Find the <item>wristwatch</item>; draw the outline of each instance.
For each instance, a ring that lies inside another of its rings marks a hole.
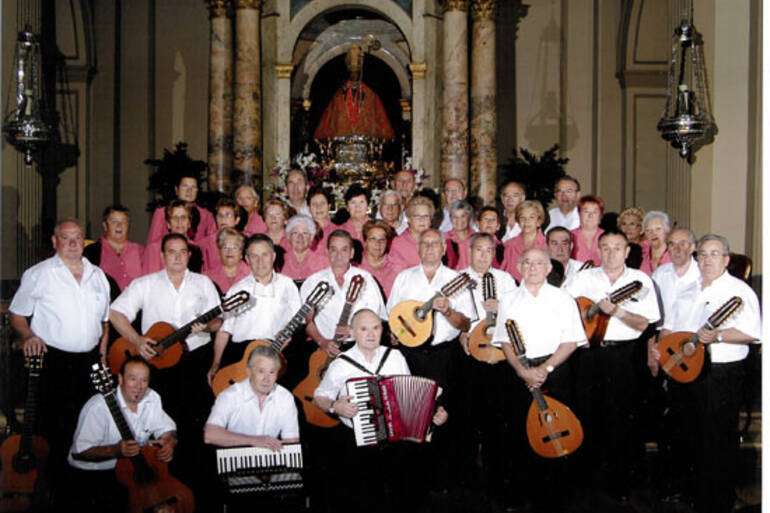
[[[328,413],[332,415],[336,415],[336,412],[334,407],[333,404],[331,405],[327,411],[328,411]]]
[[[552,373],[555,369],[556,368],[552,365],[548,365],[546,368],[546,370],[548,373]]]
[[[721,343],[724,342],[723,336],[721,331],[717,333],[717,337],[716,338],[717,342]]]

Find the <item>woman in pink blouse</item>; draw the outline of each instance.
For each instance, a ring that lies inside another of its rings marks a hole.
[[[389,253],[392,261],[403,269],[409,268],[417,265],[421,262],[418,252],[418,241],[421,234],[426,230],[431,227],[431,222],[435,211],[435,207],[432,201],[428,198],[424,196],[413,196],[409,201],[407,205],[406,212],[408,224],[408,228],[400,235],[393,240]]]
[[[659,211],[650,211],[644,217],[642,224],[645,236],[642,246],[642,261],[640,270],[650,275],[661,265],[671,261],[667,248],[667,237],[671,229],[670,220],[666,213]]]
[[[276,246],[280,245],[284,247],[288,245],[288,240],[286,239],[285,230],[286,223],[289,216],[289,207],[281,201],[277,199],[271,199],[266,202],[264,211],[267,230],[265,233],[271,238]]]
[[[364,240],[364,253],[360,267],[373,275],[382,288],[386,299],[389,295],[396,277],[402,268],[393,261],[387,253],[389,247],[395,235],[394,229],[383,220],[368,221],[363,230]]]
[[[355,239],[363,242],[363,226],[370,220],[369,211],[369,205],[371,197],[371,193],[358,183],[354,183],[347,190],[344,197],[350,217],[345,223],[338,227],[345,230]]]
[[[509,273],[519,282],[521,281],[521,274],[518,268],[518,260],[523,253],[532,248],[546,249],[546,240],[540,228],[545,219],[545,212],[541,203],[533,200],[525,200],[516,207],[516,220],[521,229],[520,234],[504,243],[505,251],[503,270]]]
[[[470,224],[474,214],[474,210],[470,203],[464,200],[455,201],[449,208],[452,229],[445,234],[445,238],[447,243],[447,266],[456,270],[465,269],[470,263],[470,237],[475,231],[471,228]]]
[[[222,227],[217,235],[217,246],[219,250],[219,258],[221,265],[211,268],[203,273],[214,282],[220,293],[223,297],[233,285],[248,275],[250,271],[249,267],[243,260],[243,255],[244,237],[238,231],[231,227]]]
[[[316,224],[311,217],[303,214],[298,214],[289,219],[286,225],[286,232],[288,240],[281,273],[296,281],[303,281],[309,276],[329,265],[326,257],[311,250],[310,246],[316,234]]]
[[[572,230],[573,244],[573,251],[571,257],[576,260],[583,262],[591,260],[596,267],[601,266],[601,253],[599,249],[598,240],[600,236],[604,231],[599,226],[604,210],[604,202],[600,197],[588,195],[583,197],[579,200],[578,207],[578,211],[580,218],[580,227]]]
[[[258,233],[266,233],[267,227],[259,212],[259,197],[253,187],[249,185],[242,185],[236,189],[234,196],[237,204],[245,210],[248,216],[247,221],[243,229],[244,236],[249,236]]]
[[[314,241],[311,245],[311,249],[321,254],[326,254],[326,247],[328,236],[338,227],[332,223],[330,214],[332,206],[334,202],[330,191],[320,186],[313,186],[308,193],[308,203],[312,218],[320,229],[316,234]]]

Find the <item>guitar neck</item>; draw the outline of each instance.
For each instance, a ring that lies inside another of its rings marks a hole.
[[[28,452],[31,448],[31,442],[34,432],[34,427],[36,423],[37,397],[37,392],[39,384],[39,372],[30,371],[28,378],[27,397],[25,402],[25,406],[20,446],[23,452]]]
[[[548,405],[547,404],[543,393],[539,387],[531,388],[531,393],[540,411],[544,411],[548,409]]]
[[[343,327],[348,326],[350,319],[351,311],[352,313],[353,302],[346,301],[342,311],[338,322],[337,327]],[[335,333],[335,342],[341,342],[345,337],[338,337]]]
[[[199,323],[207,323],[221,314],[222,310],[221,304],[184,325],[165,338],[158,342],[158,344],[163,351],[175,343],[186,338],[190,333],[194,324]]]
[[[443,292],[439,291],[432,297],[427,301],[420,307],[419,306],[418,311],[421,317],[426,316],[428,312],[430,312],[433,308],[433,304],[435,300],[444,296]]]
[[[135,439],[134,435],[131,430],[120,408],[117,398],[117,391],[115,390],[103,395],[109,410],[115,422],[122,439],[125,441]]]
[[[305,302],[300,309],[279,332],[271,343],[271,345],[276,351],[281,352],[290,341],[296,330],[305,323],[305,320],[312,310],[312,306],[306,303]]]

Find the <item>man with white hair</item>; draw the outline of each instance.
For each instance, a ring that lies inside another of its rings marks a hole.
[[[397,191],[389,189],[383,192],[379,200],[379,206],[377,214],[377,218],[385,221],[395,232],[397,236],[407,229],[408,225],[402,202],[402,197]]]

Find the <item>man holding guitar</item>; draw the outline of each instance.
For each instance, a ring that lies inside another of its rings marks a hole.
[[[570,404],[571,379],[569,366],[565,364],[570,355],[579,347],[588,344],[575,301],[565,291],[547,283],[546,279],[552,268],[550,257],[544,250],[530,249],[523,253],[517,264],[522,276],[522,283],[514,293],[501,297],[499,312],[492,343],[503,350],[508,363],[528,388],[542,388],[550,396]],[[522,430],[532,398],[521,384],[515,384],[514,388],[505,391],[511,399],[513,426],[512,432],[517,434],[516,439],[511,440],[512,457],[516,457],[515,474],[511,480],[515,485],[530,484],[517,492],[531,494],[529,498],[544,511],[560,511],[565,503],[559,504],[555,501],[565,500],[567,493],[554,493],[560,480],[569,481],[563,473],[565,469],[562,463],[547,463],[527,449]],[[508,335],[505,324],[508,319],[514,319],[526,348],[526,366],[515,352]],[[522,455],[529,464],[522,464]],[[531,482],[527,483],[527,476],[532,476]]]
[[[458,340],[460,333],[470,329],[470,321],[476,319],[472,294],[464,290],[451,298],[442,295],[432,300],[433,322],[432,334],[427,342],[418,347],[403,348],[404,355],[413,374],[433,379],[444,389],[442,402],[452,411],[458,411],[466,406],[452,396],[451,389],[457,382],[456,368],[459,360],[465,357]],[[446,250],[446,243],[438,230],[428,228],[419,236],[418,247],[420,262],[417,266],[403,270],[396,278],[387,305],[391,313],[405,300],[429,301],[446,285],[460,275],[442,264],[442,258]],[[436,451],[436,488],[443,491],[449,484],[449,475],[439,475],[449,470],[448,457],[461,458],[473,440],[456,438],[451,446],[446,433],[437,433],[433,444]],[[453,430],[459,434],[464,431],[459,422],[453,422]]]
[[[660,314],[652,280],[644,273],[624,266],[629,250],[628,241],[622,232],[606,231],[599,238],[602,266],[578,272],[566,287],[567,292],[574,297],[585,297],[597,305],[601,315],[609,316],[605,335],[599,346],[578,353],[576,411],[586,427],[588,456],[595,458],[602,452],[608,465],[607,490],[617,501],[626,502],[630,489],[630,463],[633,456],[628,442],[635,414],[635,365],[633,361],[634,345],[650,323],[658,322]],[[613,291],[638,281],[642,290],[620,305],[613,303],[607,298]],[[587,479],[591,469],[599,468],[598,461],[586,461],[582,476]]]
[[[732,511],[735,500],[735,477],[737,473],[739,407],[744,373],[743,361],[749,353],[748,343],[758,343],[761,335],[761,320],[757,296],[747,284],[728,273],[729,245],[727,239],[718,235],[710,234],[702,237],[697,244],[697,261],[701,276],[695,285],[682,292],[674,303],[661,332],[662,338],[675,331],[695,332],[699,342],[706,345],[710,360],[696,380],[686,386],[692,389],[695,405],[690,434],[695,445],[695,496],[696,510],[700,512],[726,513]],[[734,296],[740,298],[742,307],[714,330],[706,327],[706,320]]]
[[[165,464],[172,460],[176,443],[176,424],[162,408],[161,399],[158,393],[149,388],[150,367],[141,357],[131,356],[124,364],[118,376],[117,402],[134,438],[129,440],[123,438],[102,394],[93,395],[82,408],[68,459],[72,477],[70,484],[71,498],[70,507],[80,511],[97,512],[125,510],[126,492],[117,484],[114,470],[119,458],[131,458],[137,456],[145,444],[153,444],[158,446],[157,458]],[[149,442],[151,436],[155,439]]]

